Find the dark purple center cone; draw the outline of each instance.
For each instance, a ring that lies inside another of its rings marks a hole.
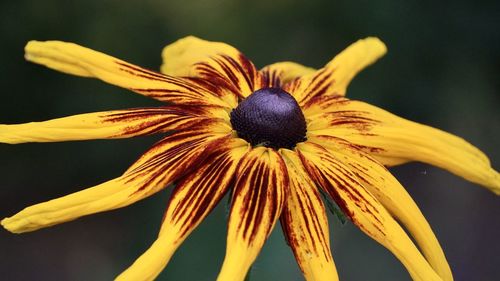
[[[239,104],[238,107],[231,112],[230,119],[233,129],[237,131],[238,136],[250,142],[252,146],[262,145],[276,149],[281,148],[293,149],[298,142],[306,141],[306,124],[304,116],[297,102],[290,94],[279,88],[264,88],[254,92]]]

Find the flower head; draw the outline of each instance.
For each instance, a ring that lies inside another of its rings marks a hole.
[[[421,161],[437,166],[500,193],[500,177],[483,153],[462,139],[437,129],[406,120],[374,106],[345,98],[346,88],[355,75],[386,52],[386,46],[377,38],[367,38],[354,43],[318,71],[290,62],[275,63],[259,70],[235,48],[225,44],[188,37],[167,46],[163,52],[164,63],[160,74],[74,44],[56,41],[29,42],[26,47],[26,59],[69,74],[100,79],[106,82],[164,102],[164,106],[81,114],[42,122],[0,126],[0,143],[42,142],[121,138],[160,133],[169,133],[145,153],[120,176],[98,185],[63,197],[29,207],[0,223],[13,233],[28,232],[88,215],[126,206],[151,195],[176,182],[175,189],[169,201],[158,237],[148,250],[116,279],[123,280],[152,280],[159,274],[180,244],[231,189],[232,198],[228,227],[226,256],[217,280],[243,280],[278,219],[306,280],[339,280],[330,250],[328,222],[320,191],[331,197],[353,223],[369,236],[391,251],[404,265],[414,280],[452,280],[452,274],[443,252],[429,225],[410,196],[385,167],[412,161]],[[417,245],[410,239],[403,227],[410,233]]]

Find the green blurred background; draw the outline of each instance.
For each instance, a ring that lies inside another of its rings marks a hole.
[[[56,39],[75,42],[152,69],[159,69],[161,47],[179,38],[191,34],[207,39],[227,42],[239,48],[260,67],[276,61],[291,60],[319,68],[342,49],[359,38],[371,35],[380,36],[387,44],[390,52],[382,60],[359,75],[347,90],[350,97],[368,101],[407,118],[450,131],[467,139],[489,155],[494,167],[500,168],[500,78],[500,1],[402,1],[394,0],[372,1],[287,1],[283,0],[255,1],[206,0],[194,1],[120,1],[116,0],[86,1],[4,1],[0,5],[0,67],[1,82],[0,123],[15,123],[49,119],[78,113],[152,105],[159,103],[95,80],[68,76],[23,61],[23,47],[27,41]],[[85,218],[69,223],[27,234],[15,235],[0,229],[0,275],[2,280],[110,280],[133,262],[155,238],[170,191],[164,191],[153,197],[126,208]],[[422,164],[414,163],[392,169],[414,198],[433,227],[446,253],[457,280],[500,280],[500,200],[488,191],[439,169]],[[159,137],[146,137],[135,139],[44,144],[0,145],[1,164],[0,217],[9,216],[29,205],[67,194],[117,176]],[[410,280],[406,271],[389,252],[365,236],[349,223],[343,226],[331,216],[332,248],[341,280]],[[222,203],[179,249],[158,280],[214,280],[220,267],[225,249],[226,207]],[[251,280],[303,280],[278,225],[253,267]]]

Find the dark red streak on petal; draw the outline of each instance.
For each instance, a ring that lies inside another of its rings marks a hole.
[[[203,89],[215,95],[220,97],[226,94],[223,87],[220,85],[224,85],[225,81],[223,78],[217,77],[207,77],[210,79],[205,79],[194,77],[187,77],[183,79],[185,79],[197,85]]]
[[[240,214],[245,217],[239,225],[243,224],[243,238],[247,239],[250,233],[250,237],[249,239],[253,239],[256,228],[256,225],[251,226],[252,222],[256,224],[259,222],[258,217],[255,213],[259,211],[261,204],[263,208],[266,199],[265,196],[267,195],[266,192],[268,180],[269,175],[264,166],[264,162],[259,162],[248,182],[253,183],[245,187],[250,189],[245,198],[242,206],[248,206],[243,212],[246,214]]]
[[[328,170],[325,172],[331,175],[336,175],[336,173],[341,173],[343,177],[333,176],[328,176],[319,168],[304,157],[302,153],[298,153],[309,173],[325,190],[334,200],[344,212],[349,217],[353,223],[357,224],[353,211],[348,209],[346,201],[341,196],[336,189],[342,190],[352,202],[362,210],[365,214],[369,214],[377,223],[372,224],[382,233],[385,232],[378,226],[383,224],[374,212],[378,213],[377,208],[371,204],[368,200],[365,200],[363,196],[353,185],[354,184],[359,183],[352,173],[346,170],[335,163],[338,160],[333,159],[327,155],[321,155],[321,160],[332,164],[336,171]]]
[[[317,233],[319,236],[321,238],[325,237],[322,227],[320,226],[314,209],[312,205],[314,203],[309,199],[308,194],[306,194],[301,191],[300,195],[303,199],[298,201],[301,211],[301,212],[305,217],[306,229],[310,237],[314,237],[313,233]],[[328,247],[325,240],[320,239],[322,246],[320,247],[323,251],[323,254],[328,261],[331,257],[327,251]],[[321,202],[321,197],[320,199],[317,193],[314,195],[316,198],[316,200]],[[317,254],[318,247],[313,248]],[[310,231],[313,226],[315,232]],[[310,220],[312,220],[312,226],[310,224]],[[304,202],[306,206],[303,205]]]
[[[197,123],[202,121],[201,117],[177,117],[173,118],[169,118],[168,120],[161,120],[145,122],[140,125],[134,126],[130,126],[126,128],[123,134],[136,134],[141,133],[141,135],[147,135],[151,134],[167,132],[167,131],[185,129],[195,125]]]
[[[226,63],[225,56],[220,56],[222,57],[214,57],[213,59],[222,69],[227,78],[229,78],[230,81],[233,86],[237,89],[238,89],[238,93],[242,94],[241,93],[240,81],[236,75],[232,70]]]
[[[181,117],[208,116],[210,110],[216,108],[223,108],[216,106],[194,106],[176,105],[174,106],[148,107],[140,108],[136,108],[104,116],[105,118],[105,122],[122,122],[130,120],[135,120],[139,119],[152,117],[158,115],[165,115],[170,116],[175,115]]]
[[[188,217],[182,224],[181,236],[194,227],[194,224],[198,223],[221,199],[226,193],[228,188],[231,184],[230,182],[223,186],[223,180],[233,161],[228,157],[227,153],[221,156],[219,153],[213,153],[205,159],[204,163],[212,163],[208,167],[201,172],[203,176],[198,184],[192,185],[190,191],[186,197],[179,201],[174,210],[172,220],[177,225],[182,217]],[[192,180],[192,176],[188,175],[183,179],[181,179],[171,197],[175,197],[178,191],[183,188],[185,184]]]
[[[333,186],[327,181],[330,179],[326,180],[320,170],[316,166],[312,167],[313,164],[308,160],[299,152],[299,156],[310,176],[318,182],[333,199],[339,206],[348,217],[352,219],[353,214],[348,208],[347,210],[347,205],[343,198],[341,197],[335,189],[337,187],[341,184],[335,180],[337,179],[331,179],[335,182]]]
[[[282,85],[281,79],[280,78],[280,74],[279,72],[275,70],[276,71],[263,70],[265,71],[261,71],[261,75],[263,80],[264,80],[263,85],[263,87],[281,87]]]
[[[364,211],[369,213],[379,222],[380,222],[377,216],[374,216],[373,213],[368,206],[376,212],[378,213],[376,208],[369,201],[365,200],[363,196],[358,189],[352,185],[358,183],[357,178],[352,177],[353,173],[342,168],[337,166],[335,170],[342,174],[343,176],[335,179],[331,178],[329,179],[334,180],[337,186],[336,187],[341,189],[347,193],[350,200],[352,200],[358,207]],[[329,172],[333,174],[333,170]]]
[[[304,96],[303,100],[307,100],[316,96],[320,96],[323,95],[326,90],[330,87],[330,83],[326,83],[330,77],[332,73],[331,72],[333,71],[323,69],[318,71],[318,72],[307,87],[305,91],[308,94],[304,95]]]
[[[380,124],[381,121],[367,117],[368,113],[361,111],[350,111],[344,110],[342,111],[334,111],[322,114],[319,118],[322,116],[330,120],[329,125],[333,127],[336,126],[345,126],[353,128],[364,134],[365,132],[369,131],[376,125]]]
[[[277,171],[273,170],[265,163],[254,158],[247,161],[241,169],[233,191],[233,200],[238,196],[243,196],[240,208],[240,212],[239,216],[241,219],[238,224],[237,228],[245,240],[252,241],[260,230],[264,228],[268,235],[271,229],[274,217],[278,215],[278,208],[282,203],[277,201],[282,197],[278,197],[278,185],[277,187],[278,178]],[[270,220],[269,225],[258,225],[263,223],[262,220],[265,214]],[[234,212],[235,205],[233,203],[231,213]],[[288,181],[284,184],[288,185]]]
[[[292,227],[289,226],[287,220],[289,215],[285,209],[280,218],[280,222],[283,232],[285,238],[285,242],[286,242],[288,246],[297,245],[298,245],[298,240],[294,235],[293,236],[291,231]]]
[[[358,151],[374,153],[380,153],[386,151],[385,149],[378,147],[374,147],[357,144],[351,143],[343,139],[328,135],[318,135],[316,136],[321,138],[328,139],[329,139],[335,142],[340,143],[345,146],[352,151]],[[362,134],[365,135],[369,135],[374,136],[377,134]],[[359,155],[363,156],[363,154],[359,152],[358,156]]]
[[[142,163],[129,169],[124,175],[129,182],[139,177],[145,179],[136,192],[139,192],[145,189],[154,181],[159,182],[166,185],[188,173],[202,163],[203,159],[207,156],[205,152],[217,145],[219,139],[210,142],[206,139],[211,135],[198,130],[181,131],[168,136],[153,146],[145,155],[149,153],[154,155]],[[158,153],[157,151],[161,151],[163,146],[170,142],[177,142],[180,143],[164,151]],[[192,139],[193,135],[197,137]]]
[[[127,69],[121,68],[119,69],[133,75],[145,78],[152,80],[163,81],[167,81],[168,77],[162,74],[149,70],[143,68],[119,61],[115,61],[115,63],[121,66],[126,68]]]
[[[130,88],[130,90],[136,91],[144,93],[154,93],[152,94],[148,94],[148,96],[157,97],[161,97],[166,95],[164,94],[173,94],[175,93],[184,94],[187,92],[177,89],[164,89],[146,88]]]
[[[192,205],[194,204],[199,205],[200,201],[196,201],[207,198],[203,198],[205,193],[210,191],[215,192],[219,186],[218,184],[222,180],[221,175],[221,171],[228,167],[224,166],[229,162],[225,158],[220,161],[220,157],[213,157],[216,155],[212,154],[206,158],[204,162],[209,166],[205,169],[203,166],[203,171],[197,171],[192,174],[202,174],[204,175],[201,179],[198,184],[195,184],[196,188],[193,188],[191,192],[186,195],[183,199],[183,201],[188,202]],[[183,203],[179,203],[176,207],[174,212],[175,212],[176,213],[173,218],[174,222],[178,222],[179,218],[185,214],[176,211],[180,210],[181,204]],[[190,181],[193,176],[188,174],[183,180],[182,178],[178,184],[179,187],[181,187]],[[196,206],[191,209],[198,210],[200,209]],[[173,196],[177,193],[175,190]]]
[[[329,95],[315,96],[307,100],[305,104],[303,104],[303,108],[308,108],[314,105],[319,105],[319,106],[323,111],[334,104],[341,105],[345,105],[345,104],[350,102],[350,100],[342,96],[333,94]]]
[[[196,67],[198,71],[202,74],[205,81],[210,81],[210,84],[215,85],[219,88],[224,88],[237,95],[241,97],[239,85],[228,79],[228,77],[223,76],[219,71],[213,68],[210,64],[206,63],[198,63]]]
[[[240,54],[238,57],[239,63],[233,60],[231,60],[232,64],[236,67],[240,69],[241,73],[244,75],[246,80],[252,91],[256,90],[254,87],[254,83],[255,79],[258,74],[254,66],[251,61],[244,56],[244,55]]]
[[[128,176],[130,181],[138,177],[143,177],[146,179],[136,192],[146,189],[152,181],[163,181],[166,177],[177,178],[186,173],[192,169],[193,160],[197,158],[202,151],[199,147],[206,141],[202,139],[194,141],[188,141],[178,145],[160,154],[155,156],[135,169],[130,172]],[[167,165],[171,165],[175,163],[175,167],[173,167],[171,172],[167,175],[165,172]],[[197,153],[189,153],[194,150],[198,150]],[[168,186],[168,182],[164,184]],[[186,160],[190,159],[190,161],[186,161]],[[180,161],[181,159],[185,161]]]
[[[191,126],[203,119],[210,119],[210,117],[203,117],[208,115],[207,110],[201,106],[188,108],[186,107],[173,106],[171,107],[145,108],[138,108],[112,114],[102,116],[103,120],[102,123],[125,123],[143,119],[145,121],[133,126],[129,126],[123,129],[122,133],[115,136],[123,136],[121,135],[138,134],[145,135],[163,131],[168,128],[177,130]]]
[[[148,75],[142,74],[137,73],[123,68],[119,68],[119,70],[135,76],[137,77],[144,78],[150,80],[156,81],[167,82],[167,80],[165,79],[156,78]]]
[[[255,87],[254,83],[256,75],[257,75],[256,70],[252,63],[244,56],[240,54],[236,60],[230,56],[224,55],[220,55],[212,58],[223,70],[225,75],[229,78],[233,85],[234,85],[238,88],[240,95],[242,90],[240,86],[241,82],[233,70],[235,70],[242,76],[252,92],[256,89],[253,88]]]

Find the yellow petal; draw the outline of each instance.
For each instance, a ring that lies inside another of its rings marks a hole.
[[[288,178],[284,162],[277,152],[270,148],[258,147],[249,152],[241,160],[236,174],[237,178],[233,191],[232,204],[229,217],[226,255],[217,281],[243,281],[248,270],[260,251],[280,215],[285,197],[285,189],[288,185]]]
[[[286,238],[304,275],[305,279],[309,281],[318,281],[323,280],[327,281],[338,280],[338,276],[331,253],[329,239],[329,231],[328,222],[324,206],[320,195],[314,184],[304,169],[298,156],[295,152],[285,149],[281,149],[280,152],[285,162],[289,176],[290,186],[288,190],[287,198],[281,218],[281,224]]]
[[[449,281],[454,280],[449,265],[438,241],[428,223],[415,203],[410,196],[397,180],[385,167],[366,153],[356,148],[351,144],[341,139],[325,136],[315,136],[309,138],[309,141],[319,144],[325,148],[334,156],[348,166],[358,179],[367,189],[389,212],[394,217],[405,226],[416,241],[419,247],[431,265],[443,280]]]
[[[229,122],[229,118],[227,112],[221,107],[216,107],[200,106],[196,107],[176,106],[167,106],[165,107],[142,108],[101,112],[82,114],[40,122],[33,122],[21,124],[6,125],[0,124],[0,143],[6,143],[13,144],[31,142],[47,142],[80,140],[99,139],[122,138],[144,135],[183,129],[193,125],[201,120],[211,118],[223,118]]]
[[[60,198],[28,207],[11,217],[3,219],[1,223],[3,227],[14,233],[19,233],[32,231],[64,222],[73,220],[86,215],[124,207],[149,196],[164,188],[173,181],[190,171],[196,162],[203,160],[204,152],[210,150],[212,146],[217,146],[217,139],[224,137],[204,128],[198,130],[186,131],[170,135],[159,142],[150,149],[127,170],[122,176],[98,185]]]
[[[161,67],[161,72],[167,75],[176,76],[198,77],[200,71],[196,69],[196,65],[200,63],[205,62],[215,56],[220,55],[225,55],[233,57],[241,55],[239,51],[233,47],[225,43],[208,41],[192,36],[188,36],[168,45],[163,49],[162,53],[163,63]]]
[[[437,274],[410,239],[405,232],[380,203],[357,178],[355,174],[343,163],[324,148],[314,143],[298,143],[297,148],[303,164],[312,179],[320,185],[332,198],[352,221],[356,225],[369,236],[390,250],[402,263],[415,281],[423,281],[442,280]]]
[[[304,76],[297,80],[286,86],[286,90],[294,96],[301,106],[306,105],[312,99],[319,96],[344,96],[348,85],[355,75],[365,68],[373,63],[386,53],[387,50],[385,44],[377,38],[373,37],[368,37],[354,43],[332,59],[326,66],[314,73]]]
[[[148,70],[93,50],[71,43],[56,41],[47,41],[43,42],[35,41],[30,41],[25,48],[25,58],[29,61],[43,65],[55,70],[78,76],[97,78],[111,84],[128,89],[149,97],[157,99],[161,101],[182,104],[203,104],[224,106],[229,107],[217,94],[215,87],[209,87],[204,83],[201,84],[191,80],[172,77]]]
[[[229,138],[217,146],[197,170],[177,183],[167,208],[159,235],[151,247],[117,278],[117,280],[153,280],[164,268],[176,250],[185,239],[211,211],[225,194],[233,178],[237,163],[249,149],[248,143],[240,139]]]
[[[312,68],[304,66],[294,62],[284,61],[286,62],[278,62],[267,66],[260,70],[262,74],[268,81],[269,87],[279,87],[283,86],[283,85],[303,76],[311,74],[315,72],[316,70]]]
[[[488,159],[480,150],[461,138],[437,129],[401,118],[374,106],[358,101],[333,99],[325,100],[305,109],[304,113],[308,121],[308,135],[327,135],[342,138],[361,147],[367,152],[386,165],[393,165],[411,161],[418,161],[430,164],[447,170],[472,182],[485,186],[495,193],[500,195],[500,174],[491,167]],[[326,113],[313,114],[321,110]]]
[[[249,95],[254,91],[260,89],[262,84],[261,77],[252,62],[247,59],[242,53],[235,48],[227,44],[220,42],[214,42],[203,40],[193,36],[188,36],[177,41],[165,47],[162,53],[163,60],[163,64],[161,68],[162,73],[178,77],[182,76],[206,79],[220,85],[226,89],[227,99],[233,101],[233,106],[236,107],[238,98],[243,98]]]

